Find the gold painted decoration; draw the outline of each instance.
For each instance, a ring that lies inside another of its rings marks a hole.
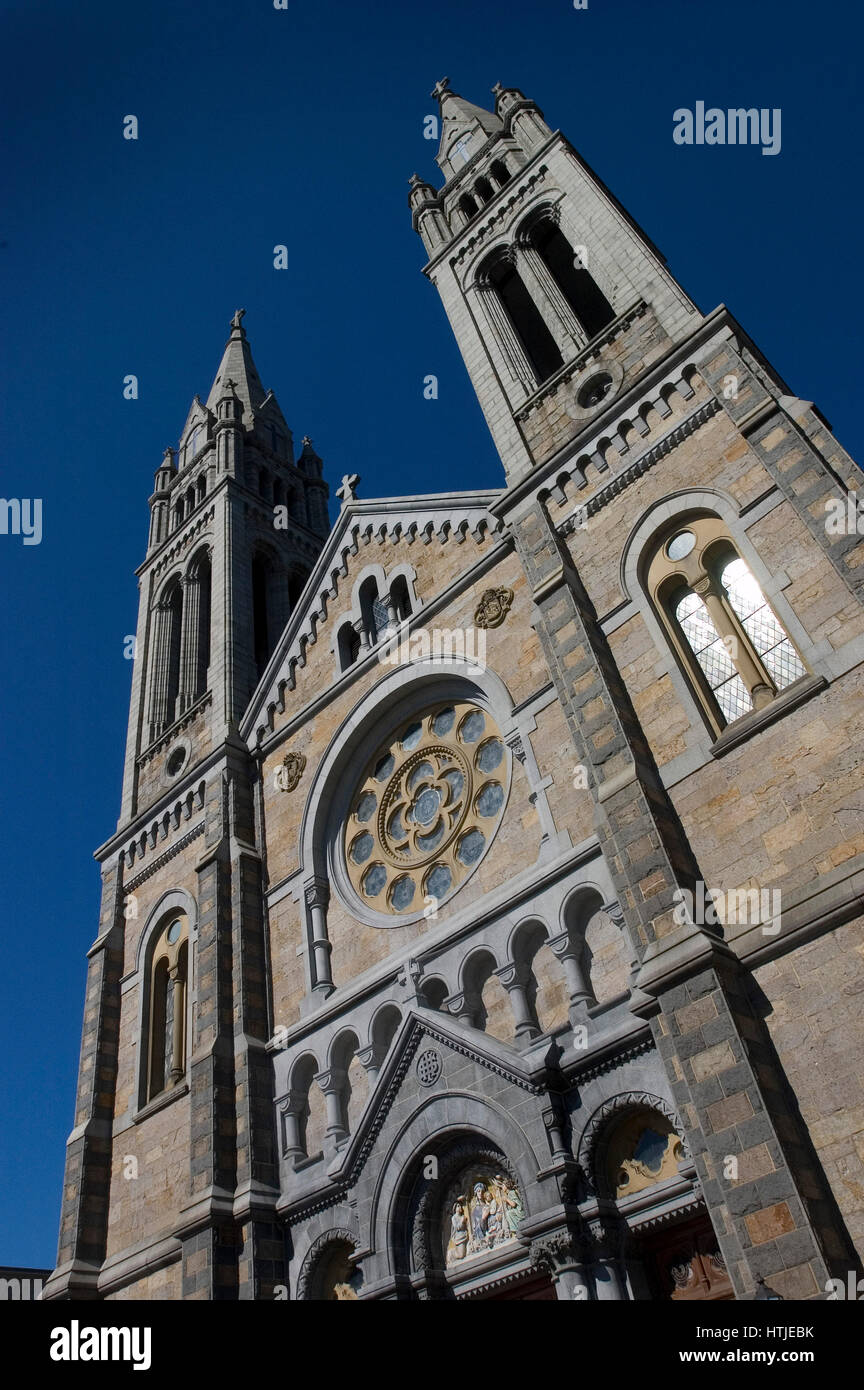
[[[509,754],[490,713],[469,702],[455,702],[434,708],[405,722],[377,752],[355,794],[345,829],[344,850],[349,877],[360,897],[376,910],[395,915],[422,912],[452,894],[466,880],[484,856],[500,824],[509,784]]]
[[[284,758],[280,772],[279,784],[281,790],[288,792],[293,791],[299,783],[306,765],[306,756],[291,750]]]
[[[503,587],[487,589],[482,595],[474,613],[474,620],[477,626],[485,629],[498,627],[503,623],[513,602],[514,594],[511,589]]]
[[[652,1114],[649,1119],[643,1114],[625,1123],[614,1137],[609,1151],[614,1167],[614,1185],[616,1196],[621,1197],[643,1190],[667,1178],[677,1176],[679,1162],[684,1154],[681,1142],[668,1120],[658,1114]]]

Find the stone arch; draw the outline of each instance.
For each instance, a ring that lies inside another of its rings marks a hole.
[[[327,1121],[324,1095],[318,1082],[319,1065],[316,1056],[309,1051],[299,1056],[292,1064],[290,1074],[288,1108],[295,1117],[298,1156],[312,1157],[323,1150]],[[286,1138],[283,1134],[283,1147]]]
[[[561,928],[575,948],[576,961],[586,990],[595,1004],[604,1004],[626,993],[629,988],[632,959],[632,947],[624,928],[623,917],[615,903],[607,903],[601,890],[594,884],[581,884],[564,899],[561,911]]]
[[[402,1022],[402,1013],[398,1006],[391,1002],[386,1002],[378,1008],[372,1019],[369,1032],[369,1041],[376,1049],[382,1059],[389,1050]]]
[[[418,993],[419,1001],[422,1006],[437,1012],[444,1012],[444,1003],[450,992],[448,985],[441,977],[433,975],[422,979],[418,986]]]
[[[604,1190],[603,1169],[610,1138],[621,1119],[630,1113],[655,1111],[668,1121],[680,1140],[684,1157],[690,1157],[684,1129],[680,1117],[672,1104],[661,1096],[645,1091],[630,1091],[617,1094],[601,1104],[590,1117],[581,1135],[577,1151],[578,1161],[590,1192],[596,1195],[609,1196]]]
[[[362,902],[353,889],[343,863],[340,835],[355,789],[353,770],[366,764],[397,722],[437,701],[470,700],[491,713],[503,740],[516,731],[513,700],[505,683],[490,669],[481,670],[456,657],[445,668],[431,658],[398,665],[361,698],[323,753],[305,804],[299,839],[300,859],[304,876],[326,878],[362,923],[386,928],[407,925],[423,917],[422,905],[414,916],[408,912],[395,919],[376,911]]]
[[[352,1132],[368,1097],[368,1077],[358,1055],[361,1049],[360,1041],[355,1030],[349,1027],[340,1031],[332,1041],[328,1053],[328,1063],[329,1083],[338,1096],[338,1107],[341,1127],[346,1135]]]
[[[149,1032],[151,1000],[150,967],[153,949],[166,923],[174,913],[186,919],[187,947],[184,999],[187,1065],[191,1053],[192,1015],[196,994],[195,986],[197,926],[197,902],[186,890],[176,889],[163,893],[151,909],[142,928],[136,948],[134,973],[137,978],[138,996],[137,1036],[139,1043],[137,1050],[134,1098],[134,1108],[139,1108],[147,1102],[148,1066],[148,1049],[143,1043]]]
[[[430,1099],[411,1116],[397,1136],[381,1166],[370,1213],[369,1244],[384,1256],[382,1266],[391,1277],[407,1276],[417,1253],[414,1238],[416,1208],[422,1195],[424,1157],[433,1155],[438,1159],[439,1178],[430,1186],[439,1187],[442,1160],[446,1165],[446,1151],[466,1142],[469,1159],[487,1144],[496,1162],[505,1162],[505,1170],[517,1183],[527,1217],[543,1201],[536,1175],[544,1162],[517,1121],[490,1098],[466,1094],[461,1098],[459,1123],[453,1121],[452,1102],[440,1096]]]
[[[535,916],[521,921],[512,933],[508,956],[516,968],[518,986],[525,990],[525,1001],[531,1025],[538,1034],[551,1032],[567,1024],[569,998],[565,970],[549,945],[550,933],[546,922]]]
[[[514,1020],[506,990],[498,975],[498,963],[492,949],[484,945],[470,951],[461,965],[460,974],[463,1005],[460,1015],[473,1026],[505,1042],[513,1041],[514,1034]]]
[[[296,1296],[297,1301],[336,1301],[339,1297],[334,1288],[348,1283],[348,1279],[340,1280],[338,1274],[351,1275],[351,1256],[357,1247],[357,1234],[345,1227],[333,1227],[319,1235],[310,1245],[297,1277]],[[327,1291],[332,1283],[333,1293]]]

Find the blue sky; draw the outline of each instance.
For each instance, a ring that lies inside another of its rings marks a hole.
[[[131,669],[122,652],[136,617],[135,567],[143,560],[152,478],[165,445],[176,442],[193,394],[210,389],[233,311],[241,306],[263,384],[274,389],[296,438],[311,434],[334,489],[343,472],[359,472],[361,497],[498,486],[504,477],[410,225],[406,183],[414,169],[437,184],[435,145],[422,139],[432,85],[445,74],[465,97],[490,106],[493,82],[519,86],[560,127],[667,256],[670,268],[705,311],[725,301],[797,393],[817,402],[848,449],[861,458],[859,321],[862,314],[859,17],[841,0],[731,0],[713,7],[682,0],[595,0],[578,12],[569,0],[441,0],[434,5],[311,0],[208,0],[208,4],[28,1],[0,6],[4,66],[0,266],[3,270],[2,495],[43,500],[43,539],[37,547],[0,534],[2,689],[2,910],[0,1264],[53,1264],[65,1139],[72,1122],[87,950],[95,935],[100,884],[92,852],[116,827]],[[771,158],[752,148],[679,146],[672,141],[673,110],[699,102],[782,109],[782,153]],[[139,140],[122,139],[124,115],[139,117]],[[139,377],[139,400],[123,400],[123,377]],[[288,270],[273,270],[275,244],[289,247]],[[438,375],[439,400],[422,398],[426,374]]]

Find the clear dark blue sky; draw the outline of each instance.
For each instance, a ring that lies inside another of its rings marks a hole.
[[[494,81],[521,87],[567,135],[667,256],[672,270],[704,310],[726,301],[796,392],[817,402],[844,443],[861,458],[861,36],[857,7],[837,0],[727,0],[594,0],[581,12],[569,0],[293,1],[281,12],[267,0],[26,2],[2,5],[4,194],[0,236],[4,286],[2,495],[44,499],[42,545],[0,535],[2,679],[2,1118],[0,1133],[0,1263],[53,1264],[65,1139],[71,1125],[87,950],[95,935],[100,882],[90,854],[116,827],[130,678],[122,646],[136,619],[135,567],[143,560],[153,473],[167,444],[176,442],[193,394],[210,389],[233,310],[241,306],[263,383],[274,389],[296,437],[312,435],[333,486],[344,471],[360,472],[362,496],[498,486],[503,475],[435,293],[419,271],[425,257],[408,219],[407,180],[414,169],[436,183],[435,147],[421,137],[434,81],[448,73],[455,91],[486,105]],[[672,142],[672,110],[703,100],[709,105],[782,108],[782,153],[772,159],[755,149],[680,147]],[[125,114],[140,118],[139,141],[121,138]],[[273,270],[274,244],[289,246],[290,269]],[[440,400],[423,400],[422,378],[438,375]],[[140,399],[122,399],[126,374],[139,376]]]

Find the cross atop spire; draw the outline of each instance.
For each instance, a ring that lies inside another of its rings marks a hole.
[[[213,410],[219,398],[228,390],[236,394],[244,406],[244,417],[248,422],[254,413],[263,403],[266,395],[253,360],[248,339],[242,324],[246,310],[238,308],[230,322],[230,336],[224,350],[221,363],[206,403],[208,409]]]
[[[445,92],[449,91],[449,85],[450,79],[446,76],[437,82],[431,93],[431,97],[440,101]]]

